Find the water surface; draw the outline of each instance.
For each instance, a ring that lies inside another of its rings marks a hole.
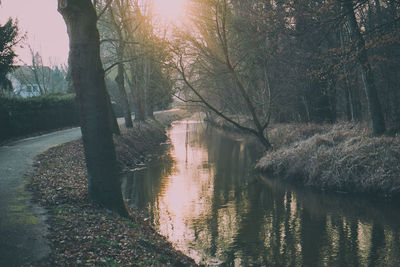
[[[151,162],[146,170],[137,171],[123,181],[123,193],[129,204],[143,210],[151,220],[157,230],[171,241],[175,247],[200,263],[216,266],[395,266],[400,266],[400,217],[398,213],[398,204],[342,194],[331,194],[312,191],[281,183],[277,180],[264,177],[252,170],[259,155],[254,146],[228,136],[222,132],[197,121],[180,121],[174,123],[168,133],[171,143],[160,158]]]

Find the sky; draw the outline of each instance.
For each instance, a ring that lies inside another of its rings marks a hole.
[[[29,44],[33,49],[41,54],[45,65],[62,64],[67,63],[69,42],[66,27],[62,17],[57,11],[57,0],[3,0],[0,9],[0,24],[3,25],[10,17],[14,19],[17,18],[21,34],[26,32],[27,38],[23,48],[17,47],[16,52],[18,56],[16,64],[31,63],[31,55],[27,44]]]
[[[17,19],[21,34],[26,33],[26,39],[23,44],[23,48],[17,46],[16,51],[18,57],[14,64],[26,64],[30,65],[32,59],[29,47],[31,47],[41,55],[45,65],[55,65],[66,64],[68,59],[69,43],[66,26],[62,17],[57,10],[57,0],[1,0],[0,11],[0,24],[2,25],[10,18]],[[186,0],[153,0],[156,7],[156,13],[163,19],[169,23],[173,21],[183,23],[185,15],[185,7]]]

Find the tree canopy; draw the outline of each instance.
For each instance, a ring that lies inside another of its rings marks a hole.
[[[186,101],[200,105],[226,120],[235,126],[263,138],[268,139],[268,123],[301,122],[334,123],[340,120],[359,121],[369,121],[372,134],[378,135],[384,133],[387,128],[397,128],[400,122],[399,83],[397,77],[400,71],[399,52],[400,37],[399,32],[399,4],[391,0],[362,1],[344,0],[340,1],[332,0],[312,2],[279,0],[280,1],[250,0],[246,1],[230,0],[191,0],[191,27],[187,30],[182,29],[177,33],[171,48],[175,55],[175,67],[181,74],[183,82],[180,87],[180,97]],[[250,119],[243,124],[243,118]]]
[[[20,39],[18,39],[18,32],[19,34],[18,26],[16,21],[14,21],[10,18],[4,25],[0,25],[0,88],[3,90],[12,90],[11,82],[8,80],[7,75],[13,68],[13,62],[16,55],[14,49],[18,43]]]

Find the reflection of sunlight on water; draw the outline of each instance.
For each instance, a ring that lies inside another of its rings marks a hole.
[[[187,123],[176,123],[170,135],[172,145],[171,154],[176,163],[176,171],[166,178],[168,181],[163,188],[158,198],[159,216],[158,226],[160,233],[168,237],[170,241],[177,245],[179,249],[185,250],[190,247],[188,243],[195,238],[195,232],[187,226],[187,223],[207,215],[211,205],[210,201],[212,192],[213,180],[209,178],[214,176],[214,169],[208,163],[208,154],[206,148],[197,146],[188,146],[191,133],[187,127],[199,126],[194,120]],[[187,251],[191,257],[199,260],[200,255],[194,251]]]
[[[259,174],[251,174],[249,170],[254,159],[251,148],[239,141],[230,139],[197,121],[176,122],[169,132],[171,142],[171,146],[165,160],[151,166],[146,170],[125,181],[125,197],[132,200],[138,207],[147,209],[153,223],[161,234],[165,236],[179,249],[199,263],[215,266],[270,266],[400,266],[400,242],[398,216],[391,220],[395,214],[392,209],[385,211],[371,205],[369,201],[333,195],[312,193],[308,190],[297,188],[280,183],[279,180],[262,178]]]

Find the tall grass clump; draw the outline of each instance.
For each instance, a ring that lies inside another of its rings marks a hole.
[[[368,133],[360,127],[349,124],[337,124],[332,126],[324,126],[320,129],[314,129],[316,134],[311,134],[303,139],[297,138],[297,134],[292,134],[288,137],[281,132],[279,149],[266,153],[257,164],[257,168],[262,171],[281,178],[325,190],[359,193],[371,193],[386,196],[400,196],[400,139],[399,135],[392,137],[387,136],[377,137],[370,137]],[[313,132],[310,128],[307,132]]]

